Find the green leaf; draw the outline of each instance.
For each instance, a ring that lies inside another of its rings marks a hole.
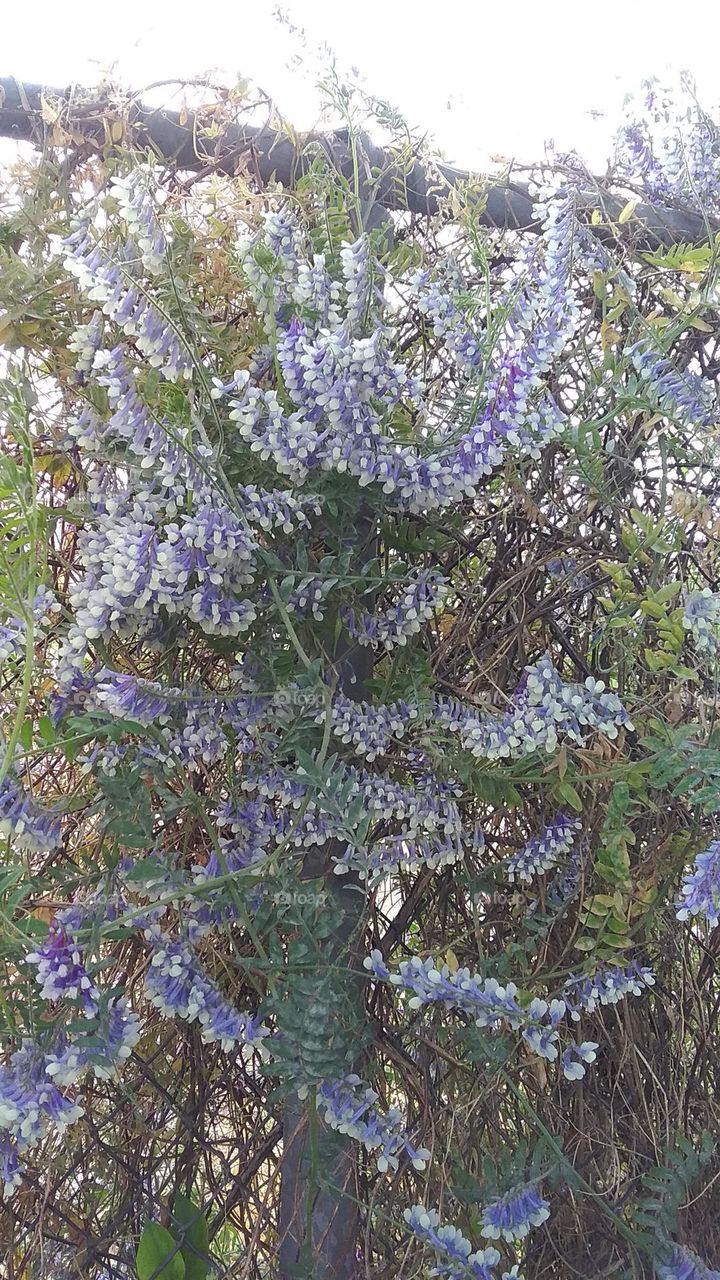
[[[136,1265],[138,1280],[185,1280],[186,1272],[185,1261],[170,1232],[156,1222],[148,1221],[143,1230],[136,1254]]]
[[[583,811],[583,803],[581,797],[573,786],[564,780],[555,784],[553,791],[560,801],[567,804],[577,812]]]
[[[176,1238],[181,1246],[181,1252],[185,1265],[185,1280],[205,1280],[209,1269],[209,1244],[208,1225],[205,1215],[185,1196],[178,1192],[173,1205],[173,1227]]]
[[[56,734],[54,726],[49,716],[44,715],[40,717],[38,727],[40,739],[46,744],[51,745],[56,741]]]

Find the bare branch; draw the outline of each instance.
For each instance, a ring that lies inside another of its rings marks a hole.
[[[152,148],[163,160],[175,164],[179,170],[236,173],[240,157],[251,155],[256,176],[262,184],[278,181],[290,189],[310,167],[316,147],[320,145],[339,171],[350,175],[353,161],[345,132],[302,134],[296,140],[271,128],[228,121],[212,135],[196,114],[149,108],[131,101],[124,110],[104,92],[69,87],[61,88],[23,83],[11,77],[0,78],[0,136],[45,145],[49,128],[43,117],[43,101],[68,104],[63,122],[92,146],[106,142],[106,125],[123,119],[138,149]],[[437,213],[443,198],[456,186],[478,178],[468,171],[427,163],[418,156],[409,166],[396,153],[379,148],[367,136],[362,140],[371,171],[379,176],[375,188],[375,203],[386,209],[426,215]],[[616,222],[626,200],[605,190],[600,183],[582,197],[587,209],[600,208],[606,221],[616,226],[594,228],[600,237],[630,236],[638,248],[650,248],[682,242],[702,243],[719,228],[692,209],[638,204],[632,220],[620,228]],[[537,233],[540,227],[533,216],[533,199],[525,185],[489,177],[485,208],[479,221],[491,227]]]

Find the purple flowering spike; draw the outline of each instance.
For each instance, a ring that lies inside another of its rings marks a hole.
[[[58,816],[38,805],[24,789],[10,770],[0,782],[0,835],[8,836],[18,848],[30,851],[50,852],[61,844],[60,820]]]
[[[55,1001],[65,999],[82,1001],[89,1016],[95,1011],[97,991],[84,966],[82,952],[71,932],[56,918],[51,924],[47,941],[26,957],[27,962],[37,966],[36,979],[41,988],[41,995],[45,1000]]]
[[[670,416],[697,426],[709,426],[717,419],[718,405],[708,382],[698,375],[688,371],[681,372],[665,357],[656,350],[648,339],[642,338],[627,350],[640,377],[650,391],[661,410]]]
[[[433,1248],[438,1256],[439,1265],[434,1269],[434,1274],[446,1276],[450,1280],[460,1280],[465,1276],[470,1280],[493,1280],[493,1269],[501,1259],[499,1253],[493,1246],[473,1252],[472,1245],[457,1228],[451,1225],[441,1225],[438,1211],[426,1209],[422,1204],[404,1210],[404,1217],[409,1229],[419,1240]]]
[[[712,593],[708,587],[689,595],[685,608],[682,621],[683,628],[689,632],[698,651],[714,659],[718,653],[720,637],[720,593]]]
[[[534,837],[523,848],[506,860],[504,864],[510,882],[518,881],[529,883],[535,875],[543,874],[556,865],[559,858],[570,851],[578,833],[582,828],[581,821],[560,813],[540,834]]]
[[[114,1077],[130,1056],[141,1035],[141,1027],[139,1019],[123,1000],[115,999],[107,1002],[100,1010],[87,1032],[75,1032],[58,1045],[47,1057],[46,1073],[60,1087],[73,1084],[89,1069],[98,1079],[108,1079]]]
[[[686,1247],[673,1243],[671,1258],[669,1262],[662,1264],[656,1263],[658,1280],[720,1280],[720,1271],[709,1268],[696,1254]]]
[[[646,988],[654,985],[655,979],[650,969],[632,961],[625,969],[615,966],[603,970],[599,970],[592,976],[575,976],[568,979],[564,985],[562,997],[573,1020],[579,1021],[581,1009],[591,1013],[598,1007],[617,1003],[628,996],[644,994]]]
[[[16,1188],[21,1185],[23,1171],[19,1156],[19,1143],[7,1132],[0,1130],[0,1184],[3,1190],[3,1199],[8,1199]]]
[[[380,646],[387,651],[407,643],[408,638],[419,631],[423,623],[429,619],[447,594],[448,585],[445,579],[435,571],[418,570],[409,584],[403,591],[393,605],[383,612],[373,615],[363,612],[357,614],[352,608],[344,610],[343,619],[350,635],[360,643],[376,649]]]
[[[148,998],[167,1017],[178,1017],[191,1023],[197,1019],[202,1027],[202,1039],[206,1042],[220,1041],[221,1047],[228,1052],[236,1045],[256,1045],[269,1032],[249,1015],[238,1011],[221,994],[216,986],[201,969],[190,947],[181,943],[174,943],[160,934],[155,940],[157,944],[145,980],[145,991]]]
[[[720,922],[720,839],[711,843],[708,848],[696,856],[692,871],[685,873],[681,889],[681,895],[676,905],[676,912],[678,920],[686,920],[695,916],[703,916],[713,928]]]
[[[81,1108],[62,1095],[56,1084],[47,1074],[47,1060],[37,1045],[27,1041],[0,1068],[0,1181],[4,1182],[4,1196],[8,1197],[19,1183],[21,1173],[18,1157],[41,1140],[52,1126],[59,1132],[77,1121],[83,1113]]]
[[[9,618],[6,623],[0,623],[0,668],[11,659],[23,658],[25,651],[27,634],[26,619],[17,615]],[[60,609],[60,605],[57,601],[53,592],[49,587],[42,586],[37,589],[32,608],[34,631],[34,638],[36,643],[43,639]]]
[[[351,1137],[365,1146],[368,1151],[375,1153],[379,1172],[398,1169],[400,1154],[406,1154],[416,1169],[424,1170],[431,1154],[426,1148],[415,1148],[402,1127],[400,1111],[392,1106],[384,1116],[374,1107],[379,1098],[376,1092],[363,1084],[358,1075],[352,1074],[333,1082],[323,1082],[318,1089],[317,1103],[327,1124],[332,1128]]]
[[[411,285],[415,290],[418,308],[430,321],[435,335],[444,339],[446,345],[455,357],[460,368],[473,369],[481,367],[483,356],[482,339],[476,335],[467,316],[453,296],[462,282],[457,271],[453,273],[451,268],[446,274],[454,275],[456,279],[431,281],[428,271],[420,271],[412,278]]]
[[[482,1211],[481,1235],[488,1239],[502,1239],[509,1242],[524,1238],[533,1226],[539,1226],[550,1217],[548,1202],[540,1195],[538,1183],[532,1183],[514,1188],[503,1196],[490,1202]]]

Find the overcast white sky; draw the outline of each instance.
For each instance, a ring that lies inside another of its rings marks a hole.
[[[523,161],[538,158],[544,142],[553,139],[561,148],[578,147],[593,167],[602,168],[624,93],[644,77],[688,70],[695,76],[703,103],[712,109],[720,97],[720,0],[693,0],[692,4],[656,0],[428,0],[285,0],[284,9],[306,31],[311,45],[324,40],[335,50],[340,65],[356,65],[370,90],[396,103],[412,125],[432,132],[451,162],[480,169],[490,156],[500,154]],[[109,69],[133,89],[168,76],[191,76],[218,68],[230,82],[240,76],[259,81],[275,98],[286,117],[303,129],[314,123],[318,103],[312,91],[315,68],[289,70],[288,64],[302,49],[273,16],[276,0],[133,0],[28,0],[28,4],[3,5],[0,73],[62,85],[72,79],[89,84]]]

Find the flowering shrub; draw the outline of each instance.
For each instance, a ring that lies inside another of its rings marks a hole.
[[[571,1273],[656,1262],[663,1277],[701,1275],[677,1217],[649,1220],[635,1187],[667,1140],[670,1065],[682,1060],[688,1137],[701,1133],[712,1113],[713,1083],[695,1080],[697,1005],[684,1006],[673,968],[687,949],[699,976],[718,917],[715,679],[715,465],[717,284],[712,246],[637,252],[630,205],[610,224],[576,161],[538,171],[535,238],[484,229],[472,190],[451,210],[453,237],[431,224],[368,233],[352,182],[322,168],[291,197],[208,175],[195,190],[124,151],[85,162],[67,191],[42,162],[33,210],[21,196],[3,239],[5,331],[14,323],[14,298],[44,284],[36,334],[21,323],[4,356],[4,488],[11,517],[3,550],[1,831],[8,852],[0,888],[9,943],[0,1082],[0,1177],[29,1241],[41,1203],[61,1271],[80,1231],[87,1275],[122,1277],[166,1247],[186,1275],[206,1275],[212,1254],[251,1275],[335,1276],[337,1242],[319,1228],[328,1201],[348,1225],[343,1266],[392,1275],[396,1256],[450,1277],[550,1277],[558,1248]],[[718,160],[691,114],[683,155],[641,122],[622,130],[615,186],[645,185],[652,198],[712,201]],[[186,1271],[186,1222],[175,1236],[157,1222],[169,1194],[194,1187],[212,1231]],[[693,757],[692,788],[673,772],[681,750]],[[464,1231],[423,1206],[444,1198]]]

